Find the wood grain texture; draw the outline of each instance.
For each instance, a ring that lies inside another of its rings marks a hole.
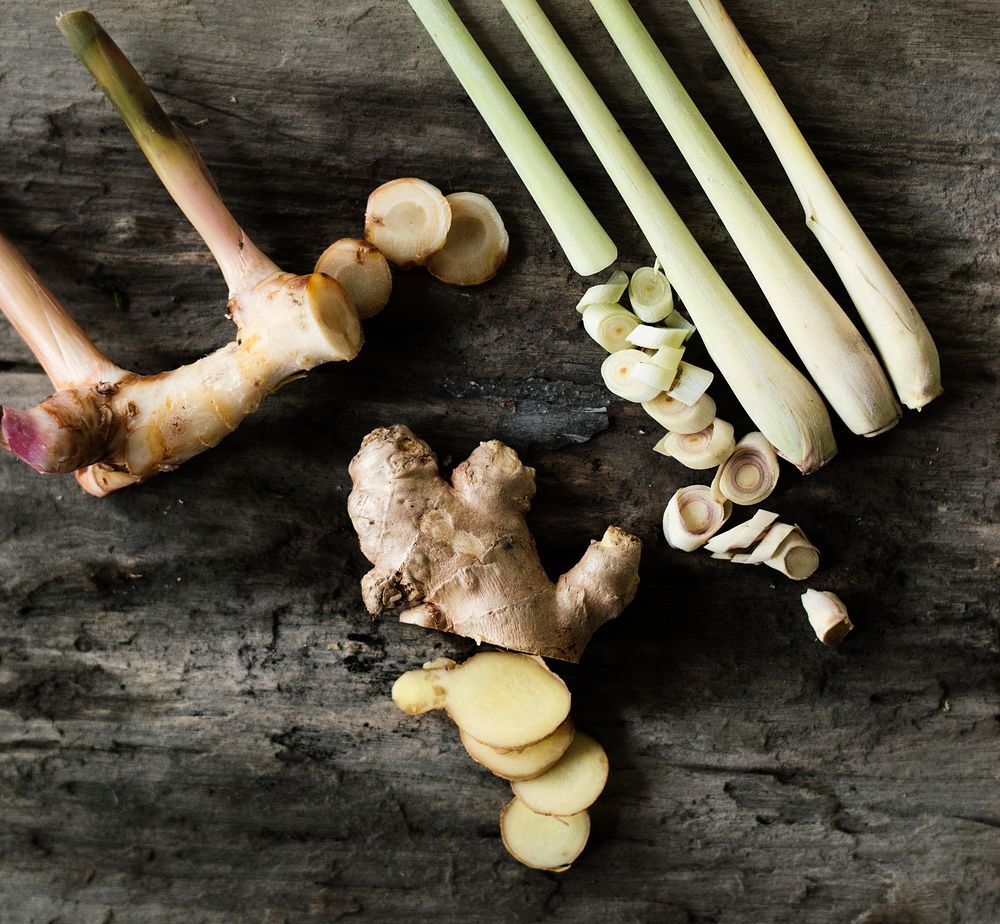
[[[367,192],[393,176],[420,175],[449,191],[471,188],[495,198],[512,234],[510,266],[482,290],[452,291],[420,273],[399,274],[391,307],[367,326],[368,345],[353,364],[322,368],[274,397],[221,447],[170,475],[98,502],[64,478],[44,478],[0,458],[0,921],[4,924],[159,922],[498,921],[989,923],[1000,919],[1000,717],[998,656],[997,303],[1000,221],[999,25],[993,0],[780,3],[733,0],[730,10],[858,217],[922,311],[942,350],[946,396],[872,442],[839,431],[840,457],[807,480],[787,469],[772,506],[801,524],[825,555],[817,584],[845,598],[858,628],[838,650],[825,650],[812,638],[792,585],[766,569],[745,569],[667,549],[657,527],[664,502],[690,475],[648,450],[659,434],[639,409],[609,398],[599,380],[600,349],[584,336],[572,306],[586,283],[572,274],[497,147],[403,0],[303,0],[284,9],[256,0],[106,0],[94,8],[177,120],[191,131],[231,208],[260,246],[288,269],[303,272],[332,239],[359,231]],[[634,530],[646,541],[640,597],[621,620],[601,630],[580,667],[559,669],[574,691],[574,718],[607,747],[613,770],[586,854],[561,878],[522,869],[505,855],[496,831],[506,787],[471,762],[443,717],[403,718],[388,700],[392,679],[429,656],[469,654],[472,644],[364,615],[357,584],[366,569],[346,516],[347,463],[367,430],[403,421],[454,462],[488,436],[507,438],[539,472],[532,522],[547,566],[564,569],[609,522]],[[97,342],[119,363],[147,372],[189,361],[228,339],[222,277],[56,29],[51,4],[0,0],[0,223]],[[636,4],[688,88],[767,205],[836,295],[844,297],[764,139],[683,0],[643,0]],[[718,268],[762,326],[784,344],[750,276],[586,3],[550,0],[546,5]],[[632,222],[497,2],[465,0],[457,6],[616,240],[625,267],[650,257]],[[46,381],[8,325],[0,323],[0,398],[17,407],[44,396]],[[720,384],[720,417],[748,425]]]

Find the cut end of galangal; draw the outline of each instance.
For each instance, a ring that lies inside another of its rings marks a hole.
[[[368,200],[365,219],[365,238],[393,264],[405,269],[424,265],[428,259],[445,245],[452,218],[450,205],[440,190],[423,180],[415,178],[401,178],[382,185],[372,192]]]
[[[382,311],[388,302],[392,292],[392,278],[390,266],[384,255],[375,247],[366,241],[353,238],[343,238],[332,243],[317,260],[315,271],[332,277],[342,285],[354,306],[360,319],[367,320]]]
[[[479,285],[493,278],[506,262],[509,246],[509,238],[501,217],[491,201],[481,194],[470,192],[458,192],[446,197],[451,210],[451,224],[443,247],[429,257],[425,265],[429,272],[444,283],[465,286]]]
[[[521,863],[531,868],[553,872],[565,872],[584,850],[590,833],[590,819],[587,810],[567,817],[540,814],[534,812],[516,797],[500,811],[500,830],[504,845],[510,854]]]
[[[350,360],[356,357],[363,344],[363,335],[358,314],[343,286],[335,279],[321,273],[314,273],[292,281],[303,285],[310,314],[315,321],[320,335],[325,339],[330,351],[323,361],[336,360]]]

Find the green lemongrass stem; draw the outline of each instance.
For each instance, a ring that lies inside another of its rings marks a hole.
[[[616,247],[570,181],[447,0],[408,0],[411,6],[495,137],[545,219],[574,270],[581,275],[589,276],[609,266],[617,257]]]
[[[901,417],[900,409],[878,360],[847,315],[788,240],[739,171],[664,58],[627,0],[590,0],[635,77],[723,221],[790,340],[824,397],[854,433],[871,437],[893,427]]]
[[[816,390],[770,342],[748,316],[705,255],[589,81],[534,0],[502,0],[507,9],[583,131],[688,309],[711,357],[754,423],[783,456],[805,472],[814,471],[831,459],[836,450],[829,416]]]
[[[846,288],[878,350],[901,401],[909,408],[918,410],[942,393],[939,358],[933,339],[918,312],[845,203],[719,0],[688,0],[764,130],[800,200],[808,226],[823,247]]]
[[[104,356],[45,285],[22,255],[7,238],[0,234],[0,308],[42,366],[57,391],[83,384],[112,383],[117,381],[126,373]]]
[[[249,290],[263,278],[277,271],[276,265],[253,244],[225,206],[204,163],[186,134],[167,116],[129,60],[89,12],[78,11],[59,16],[57,24],[70,45],[119,113],[171,196],[206,243],[223,273],[232,295]]]

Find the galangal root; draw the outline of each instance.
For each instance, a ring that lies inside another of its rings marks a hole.
[[[593,541],[578,564],[553,584],[542,568],[535,545],[524,519],[535,491],[534,469],[524,466],[514,451],[498,441],[484,442],[455,470],[450,483],[440,476],[436,457],[428,445],[403,426],[378,429],[367,435],[350,466],[353,486],[348,509],[365,555],[374,567],[362,580],[363,600],[372,616],[403,606],[400,621],[446,631],[505,648],[576,662],[596,628],[619,615],[636,595],[641,541],[617,527],[609,527],[600,541]]]
[[[41,473],[75,473],[84,489],[98,497],[171,469],[220,442],[273,391],[322,362],[353,359],[363,344],[358,315],[340,284],[321,272],[299,277],[281,270],[252,243],[222,202],[211,176],[186,134],[168,118],[128,59],[88,12],[61,15],[58,26],[128,126],[169,192],[204,240],[220,266],[230,291],[228,311],[238,330],[234,341],[192,364],[158,375],[139,375],[119,367],[102,354],[57,301],[14,247],[0,236],[0,306],[36,356],[58,391],[27,412],[3,408],[1,444]]]

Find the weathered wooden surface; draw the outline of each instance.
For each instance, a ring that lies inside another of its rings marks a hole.
[[[391,308],[368,326],[368,346],[350,367],[324,368],[279,394],[219,449],[168,476],[99,502],[83,495],[70,479],[45,478],[0,459],[0,922],[299,922],[332,920],[782,922],[996,922],[1000,835],[997,631],[997,312],[999,26],[994,0],[779,3],[733,0],[732,12],[857,214],[919,305],[942,350],[947,396],[876,441],[841,438],[840,458],[806,481],[788,471],[772,505],[804,526],[826,555],[818,582],[847,598],[858,628],[840,650],[823,650],[809,634],[793,587],[775,574],[670,552],[657,532],[661,505],[690,476],[647,450],[657,434],[638,409],[607,398],[598,380],[599,349],[581,333],[572,304],[581,290],[505,161],[403,0],[291,4],[106,0],[96,10],[203,152],[230,206],[260,245],[288,268],[304,272],[329,240],[358,230],[366,193],[382,180],[409,174],[494,196],[511,227],[512,261],[499,280],[476,292],[451,291],[419,273],[401,275]],[[564,567],[611,521],[646,539],[641,598],[619,622],[603,629],[580,667],[562,670],[574,691],[576,720],[606,744],[614,770],[586,855],[562,878],[521,869],[503,853],[495,823],[506,789],[470,762],[443,718],[404,719],[387,699],[392,678],[432,654],[470,652],[471,644],[365,616],[356,585],[366,569],[346,517],[347,463],[368,428],[405,421],[455,462],[485,436],[507,437],[540,472],[533,526],[552,569]],[[56,30],[50,4],[0,1],[0,224],[116,361],[149,372],[192,359],[228,338],[220,275]],[[769,333],[777,329],[743,265],[584,2],[553,0],[547,5],[723,274]],[[682,0],[639,3],[682,78],[790,236],[840,295],[770,150]],[[649,259],[637,231],[497,3],[471,0],[460,8],[619,244],[623,266]],[[0,396],[22,405],[47,393],[44,378],[10,329],[0,322]],[[747,425],[721,386],[721,416]]]

